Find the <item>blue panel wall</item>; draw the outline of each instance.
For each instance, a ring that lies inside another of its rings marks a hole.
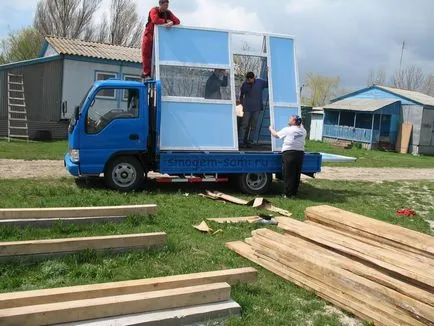
[[[290,39],[275,37],[270,37],[271,58],[272,70],[273,94],[273,99],[275,103],[297,103],[297,92],[294,53],[294,41]]]
[[[166,61],[176,61],[203,64],[210,64],[229,65],[229,33],[217,31],[197,30],[178,28],[173,28],[169,29],[159,27],[159,59]]]
[[[375,89],[369,89],[362,93],[347,97],[342,97],[345,98],[351,98],[372,99],[394,99],[399,100],[401,101],[403,105],[412,105],[416,104],[412,102],[404,99],[398,96],[382,90],[374,88]]]
[[[161,149],[177,149],[222,148],[234,148],[233,120],[233,112],[232,105],[227,104],[189,103],[167,102],[163,102],[161,113]]]
[[[275,107],[274,110],[274,128],[278,131],[285,127],[287,127],[290,116],[294,115],[298,115],[298,108],[279,107]],[[279,150],[281,149],[283,142],[283,140],[277,139],[275,139],[276,143],[276,149]]]

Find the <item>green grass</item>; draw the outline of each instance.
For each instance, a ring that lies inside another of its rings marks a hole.
[[[131,216],[125,223],[84,226],[67,226],[60,223],[51,229],[0,227],[0,241],[22,240],[164,231],[168,233],[168,243],[163,249],[117,254],[100,254],[88,251],[58,259],[51,259],[40,262],[12,262],[0,264],[0,292],[34,289],[134,279],[248,266],[258,267],[260,280],[252,284],[234,286],[231,295],[243,307],[243,318],[227,321],[229,325],[340,325],[338,318],[325,312],[326,303],[310,293],[238,256],[224,247],[225,242],[245,239],[255,228],[264,227],[246,224],[234,225],[221,225],[210,223],[211,228],[224,230],[216,235],[202,234],[192,228],[192,224],[197,224],[209,217],[227,217],[253,215],[259,213],[252,208],[204,199],[199,196],[200,188],[186,185],[179,188],[175,185],[149,186],[148,191],[130,194],[122,194],[101,188],[78,189],[70,178],[47,181],[29,180],[3,180],[0,184],[0,207],[41,207],[139,204],[158,203],[158,213],[154,216]],[[329,204],[429,234],[429,224],[419,217],[413,219],[395,217],[395,210],[409,205],[408,192],[422,187],[432,194],[434,190],[434,182],[411,183],[403,192],[401,183],[372,183],[311,180],[301,186],[300,199],[294,201],[281,198],[276,194],[281,193],[280,184],[273,184],[273,195],[267,196],[275,205],[290,210],[296,219],[302,219],[305,208],[312,205]],[[433,202],[423,204],[433,209]],[[230,193],[228,188],[217,189]],[[249,198],[235,193],[237,197]]]
[[[307,141],[306,146],[306,151],[317,152],[323,152],[340,155],[356,157],[357,161],[353,163],[324,163],[325,166],[363,167],[384,168],[388,167],[399,168],[434,168],[434,156],[415,156],[408,154],[401,154],[393,152],[388,152],[376,150],[371,150],[359,149],[354,147],[351,149],[344,149],[332,147],[326,143],[315,141]]]
[[[371,151],[355,148],[347,150],[332,147],[325,143],[320,142],[308,141],[306,145],[307,150],[313,152],[324,152],[341,155],[356,157],[359,159],[354,163],[324,163],[325,166],[363,167],[377,167],[381,168],[388,167],[417,168],[434,168],[434,157],[405,155],[391,152]],[[32,142],[14,141],[9,143],[5,140],[0,140],[0,159],[14,159],[37,160],[43,159],[62,160],[68,146],[66,141],[42,142]]]
[[[36,160],[62,160],[64,155],[68,149],[67,141],[38,142],[29,142],[17,140],[14,140],[10,142],[4,139],[0,139],[0,159],[13,159]]]

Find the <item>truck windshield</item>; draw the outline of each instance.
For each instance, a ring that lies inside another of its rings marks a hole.
[[[91,86],[86,93],[79,105],[79,113],[81,114],[84,104],[90,93],[93,87],[94,86]],[[72,132],[77,122],[75,114],[75,109],[74,112],[71,117],[69,127],[69,132]]]

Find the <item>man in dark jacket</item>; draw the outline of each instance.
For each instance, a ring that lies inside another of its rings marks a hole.
[[[260,111],[263,110],[263,90],[268,87],[268,82],[259,78],[255,78],[254,72],[248,72],[246,75],[246,81],[242,84],[240,94],[240,101],[243,107],[243,117],[241,122],[241,126],[239,130],[239,141],[246,147],[251,147],[251,144],[249,142],[249,135],[253,134],[255,130]]]
[[[225,69],[215,69],[211,76],[208,78],[205,89],[205,98],[208,99],[218,99],[218,100],[222,99],[221,91],[220,87],[227,87],[228,85],[228,75]]]
[[[180,20],[168,9],[169,5],[169,0],[159,0],[159,6],[151,9],[148,16],[148,19],[142,40],[142,58],[143,70],[142,77],[146,80],[151,78],[152,60],[153,48],[154,26],[157,25],[162,25],[168,27],[180,24]]]

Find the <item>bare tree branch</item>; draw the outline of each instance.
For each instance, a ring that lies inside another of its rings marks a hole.
[[[339,88],[340,81],[340,77],[331,77],[319,75],[316,75],[312,73],[308,73],[305,80],[305,84],[308,88],[309,95],[302,98],[303,104],[309,106],[315,107],[322,106],[326,104],[335,97]]]
[[[112,0],[110,9],[109,20],[105,17],[102,22],[97,28],[97,35],[96,39],[101,42],[104,42],[116,45],[135,47],[139,47],[144,26],[144,20],[141,19],[137,11],[136,3],[132,0]]]
[[[400,89],[411,90],[421,90],[424,84],[425,78],[424,74],[421,68],[414,65],[410,65],[400,70],[396,71],[391,80],[391,84],[395,87]]]
[[[34,27],[44,36],[50,35],[71,38],[80,38],[86,40],[93,38],[93,32],[91,33],[92,20],[101,3],[102,0],[40,0],[37,5],[34,23]]]
[[[368,76],[367,83],[368,86],[379,85],[385,85],[386,81],[386,73],[384,69],[380,69],[376,70],[375,69],[371,69]]]

